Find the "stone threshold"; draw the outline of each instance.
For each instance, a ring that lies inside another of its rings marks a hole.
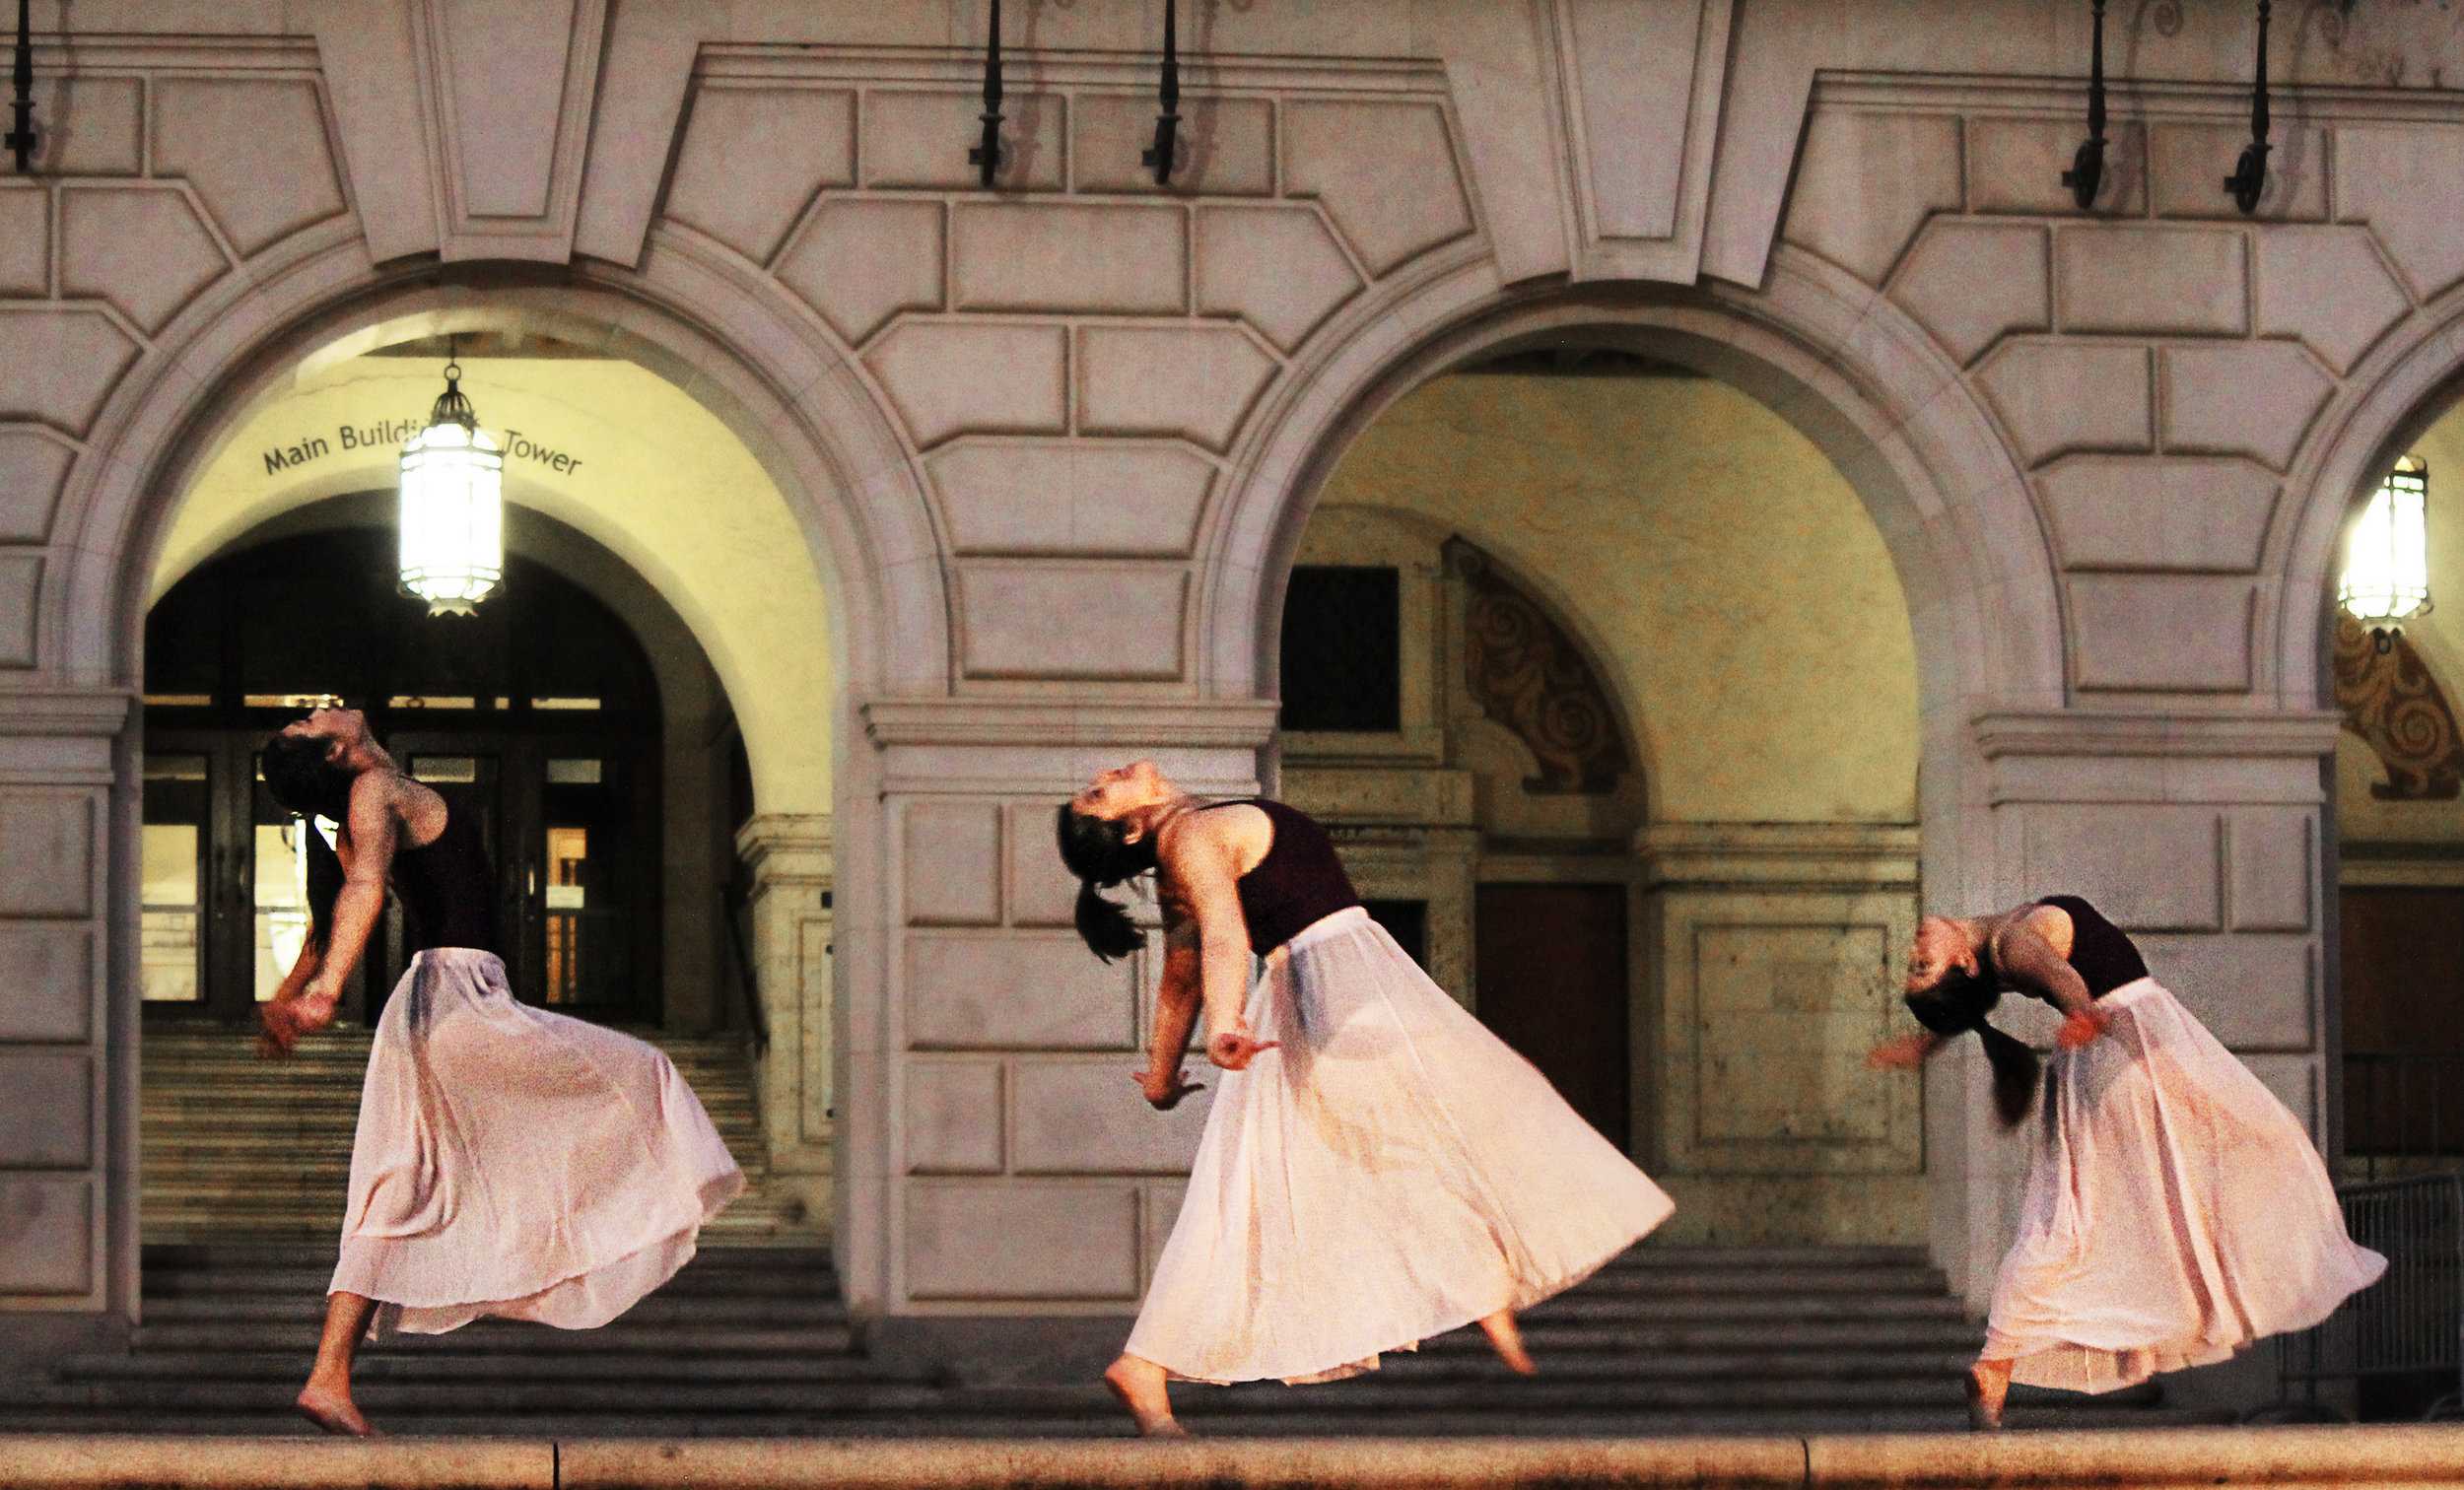
[[[408,1439],[362,1442],[278,1438],[0,1435],[0,1484],[17,1490],[881,1490],[908,1486],[1124,1487],[1529,1487],[1719,1485],[1760,1487],[1882,1487],[2457,1484],[2464,1473],[2464,1424],[2412,1426],[2209,1428],[2137,1431],[1600,1440],[1226,1439],[1177,1442],[1004,1440],[585,1440]]]

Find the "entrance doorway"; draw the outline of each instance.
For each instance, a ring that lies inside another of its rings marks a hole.
[[[1630,987],[1627,954],[1627,888],[1621,884],[1480,884],[1475,900],[1478,1015],[1500,1039],[1533,1062],[1576,1111],[1621,1150],[1630,1151]]]

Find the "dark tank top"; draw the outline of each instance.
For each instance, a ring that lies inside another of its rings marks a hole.
[[[1361,903],[1324,829],[1306,814],[1277,802],[1260,798],[1212,804],[1212,806],[1253,805],[1266,813],[1273,827],[1273,839],[1266,856],[1236,883],[1253,952],[1263,957],[1319,919]]]
[[[2059,895],[2041,898],[2036,904],[2064,910],[2074,923],[2073,944],[2068,960],[2093,996],[2099,997],[2150,975],[2143,958],[2130,937],[2082,897]]]
[[[422,847],[396,848],[390,871],[391,885],[406,914],[406,952],[452,947],[478,949],[502,955],[497,939],[494,878],[476,828],[469,815],[448,797],[446,826],[437,839]]]

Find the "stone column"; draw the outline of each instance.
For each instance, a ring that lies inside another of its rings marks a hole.
[[[0,1350],[20,1341],[55,1347],[105,1336],[134,1320],[136,1303],[137,1054],[136,937],[136,927],[135,793],[114,791],[115,767],[134,759],[126,732],[133,703],[124,690],[0,691]]]
[[[1920,1087],[1864,1068],[1864,1055],[1894,1027],[1904,956],[1916,917],[1917,829],[1907,824],[1658,823],[1641,830],[1634,845],[1644,867],[1644,946],[1659,1008],[1637,1019],[1637,1068],[1646,1072],[1661,1150],[1655,1173],[1680,1202],[1666,1231],[1672,1240],[1713,1244],[1919,1243],[1925,1236],[1927,1207]]]
[[[831,818],[821,814],[769,814],[752,816],[736,834],[736,848],[750,875],[751,958],[768,1040],[757,1069],[757,1090],[775,1184],[802,1201],[809,1217],[826,1227],[833,1212],[833,905],[834,855]]]
[[[2156,978],[2302,1119],[2324,1151],[2328,1147],[2335,1006],[2325,977],[2327,903],[2320,867],[2329,821],[2326,786],[2340,716],[2326,711],[2155,713],[2074,710],[1983,713],[1974,720],[1993,836],[1993,908],[2058,892],[2084,895],[2135,937]],[[1929,1082],[1928,1166],[1948,1167],[1965,1182],[1948,1188],[1961,1203],[1936,1216],[1936,1255],[1962,1260],[1959,1279],[1973,1308],[1988,1304],[1997,1262],[2015,1232],[2027,1140],[1993,1121],[1984,1062],[1971,1041],[1955,1055],[1957,1079]],[[2002,1027],[2048,1050],[2058,1017],[2036,1000],[2007,999],[1995,1015]],[[1941,908],[1955,912],[1990,909],[1978,904]]]

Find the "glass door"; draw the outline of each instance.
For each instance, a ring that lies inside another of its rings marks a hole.
[[[218,918],[228,913],[223,889],[208,859],[214,837],[214,756],[210,749],[158,739],[145,754],[142,771],[140,996],[149,1009],[205,1013],[210,982],[208,960]]]

